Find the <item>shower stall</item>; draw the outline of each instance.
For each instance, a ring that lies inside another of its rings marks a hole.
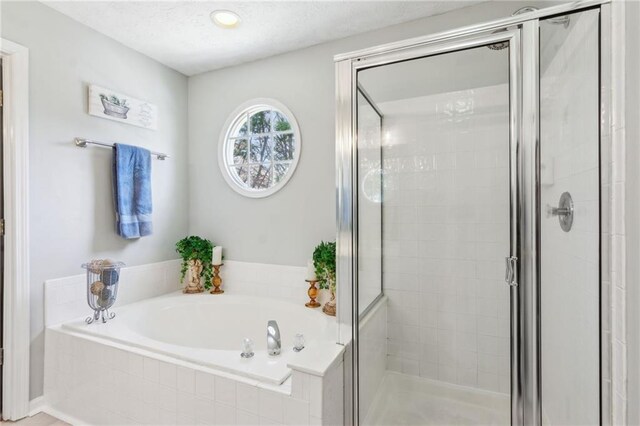
[[[602,325],[608,313],[604,300],[602,236],[608,231],[601,213],[608,205],[602,194],[609,184],[607,139],[603,132],[608,119],[606,51],[601,40],[608,36],[609,4],[589,0],[546,9],[525,8],[500,21],[371,48],[337,56],[338,266],[340,340],[348,346],[345,400],[346,423],[369,425],[507,425],[588,425],[609,423],[609,391],[606,378],[609,344]]]

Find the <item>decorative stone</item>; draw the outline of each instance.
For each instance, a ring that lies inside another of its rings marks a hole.
[[[100,281],[96,281],[90,285],[90,290],[93,295],[100,296],[102,292],[105,287],[104,283]]]
[[[98,259],[94,259],[89,263],[89,267],[88,268],[90,272],[96,274],[100,274],[102,270],[103,260]]]
[[[113,293],[108,287],[104,287],[97,300],[97,305],[105,309],[107,309],[112,306],[115,301],[115,298],[113,297]]]
[[[117,283],[119,279],[119,274],[118,270],[114,269],[106,269],[102,271],[101,276],[101,281],[105,283],[105,285],[109,286],[113,285]]]

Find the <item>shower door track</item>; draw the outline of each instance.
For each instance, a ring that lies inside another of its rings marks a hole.
[[[539,172],[539,19],[594,8],[601,9],[601,23],[609,14],[610,0],[585,0],[548,8],[520,15],[423,37],[419,37],[334,56],[336,71],[336,150],[337,192],[337,264],[338,298],[339,342],[350,346],[351,363],[345,362],[345,397],[345,424],[359,425],[358,394],[358,342],[358,244],[356,236],[358,231],[357,162],[357,74],[359,70],[413,59],[462,50],[505,41],[509,41],[510,157],[510,190],[511,246],[509,256],[516,259],[511,294],[511,425],[541,425],[539,290],[540,286],[540,232],[538,222],[540,215]],[[603,412],[610,404],[602,404],[602,377],[601,373],[601,419],[610,418],[610,413]],[[609,25],[601,25],[600,40],[609,38]],[[607,52],[602,42],[599,55],[606,57]],[[601,87],[610,87],[610,82],[601,80]],[[605,108],[603,114],[609,114],[609,109]],[[602,369],[602,353],[599,361]]]

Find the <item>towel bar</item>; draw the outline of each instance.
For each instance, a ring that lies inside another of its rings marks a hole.
[[[82,148],[86,148],[88,144],[97,145],[99,146],[113,148],[115,144],[95,141],[87,139],[81,138],[75,138],[75,145]],[[170,156],[164,153],[159,152],[151,151],[151,155],[155,155],[158,160],[164,160]]]

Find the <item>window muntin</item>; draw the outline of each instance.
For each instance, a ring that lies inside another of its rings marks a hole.
[[[264,197],[272,194],[284,186],[293,173],[300,153],[300,136],[295,118],[284,106],[274,101],[262,103],[250,102],[232,116],[221,141],[222,153],[220,165],[226,180],[235,191],[251,197]]]

